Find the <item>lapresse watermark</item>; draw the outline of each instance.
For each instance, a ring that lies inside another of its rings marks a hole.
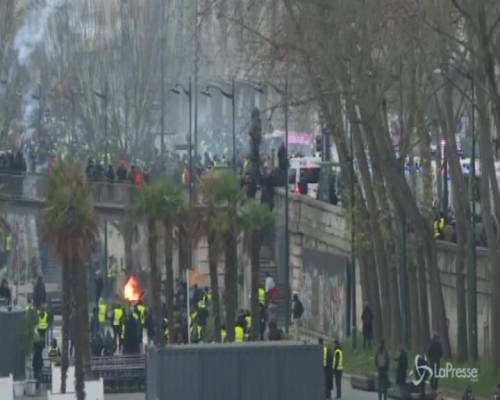
[[[464,367],[460,368],[454,367],[451,362],[446,362],[444,367],[437,368],[437,366],[431,367],[425,357],[421,355],[417,355],[415,358],[415,375],[412,383],[417,386],[424,382],[433,378],[442,379],[466,379],[475,382],[478,380],[479,374],[478,368],[474,368]],[[413,371],[409,374],[413,376]]]

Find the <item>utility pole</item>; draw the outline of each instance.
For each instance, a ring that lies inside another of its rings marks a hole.
[[[236,99],[235,84],[235,80],[233,77],[232,82],[232,95],[231,99],[232,103],[232,134],[233,156],[233,171],[236,175],[237,170],[236,157],[236,126],[235,122],[236,118]]]

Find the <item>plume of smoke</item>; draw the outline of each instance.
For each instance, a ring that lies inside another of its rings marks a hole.
[[[33,7],[29,10],[21,27],[18,31],[14,39],[14,47],[18,53],[18,60],[19,64],[25,66],[30,60],[32,54],[39,43],[43,41],[46,35],[50,18],[58,8],[62,6],[68,0],[45,0],[41,5]]]
[[[34,71],[34,67],[32,64],[32,54],[36,50],[37,46],[45,40],[47,34],[48,26],[51,16],[55,13],[58,8],[65,4],[68,0],[43,0],[32,2],[32,6],[27,13],[23,22],[14,39],[14,47],[17,52],[19,65],[26,67],[33,81],[32,75]],[[34,134],[33,124],[35,117],[40,107],[39,100],[34,99],[34,87],[36,83],[31,81],[28,89],[24,94],[22,98],[22,121],[24,126],[24,130],[22,136],[22,143],[30,142]]]

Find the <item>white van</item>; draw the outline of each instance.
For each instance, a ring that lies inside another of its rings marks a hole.
[[[320,178],[321,164],[321,159],[314,157],[304,157],[300,158],[290,158],[290,165],[288,173],[289,179],[289,190],[296,193],[306,194],[307,189],[307,195],[316,199],[318,194],[318,189]],[[305,189],[304,185],[307,185]]]

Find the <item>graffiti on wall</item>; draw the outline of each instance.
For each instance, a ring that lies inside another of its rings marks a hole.
[[[336,256],[328,253],[305,249],[303,256],[303,275],[301,293],[300,292],[304,307],[303,324],[305,328],[331,337],[340,339],[344,338],[346,333],[347,311],[347,289],[346,266],[346,259],[340,256]]]

